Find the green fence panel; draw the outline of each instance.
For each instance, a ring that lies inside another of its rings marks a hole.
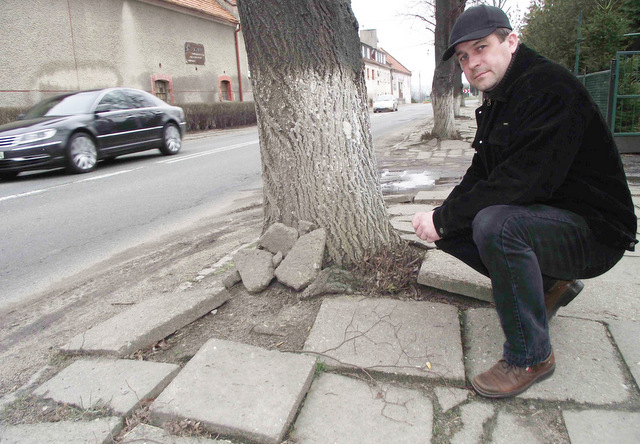
[[[612,131],[615,135],[632,136],[640,136],[640,51],[623,51],[617,53],[614,94],[614,103],[612,119],[611,123],[612,127]]]
[[[606,119],[607,116],[610,91],[610,70],[587,74],[579,76],[577,77],[585,87],[597,105],[600,112]]]

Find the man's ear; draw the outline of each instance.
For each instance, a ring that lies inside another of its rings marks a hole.
[[[511,32],[507,37],[507,40],[511,54],[515,53],[516,50],[518,45],[519,40],[517,35],[515,32]]]

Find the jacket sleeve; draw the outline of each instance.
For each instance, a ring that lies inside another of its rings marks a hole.
[[[434,223],[441,237],[448,236],[469,228],[476,214],[488,206],[504,204],[521,205],[546,202],[563,182],[581,145],[586,124],[589,120],[582,110],[589,108],[580,103],[569,103],[561,95],[546,91],[532,94],[516,103],[508,114],[507,120],[496,120],[485,144],[486,154],[494,167],[487,178],[476,181],[471,188],[451,196],[434,212]]]

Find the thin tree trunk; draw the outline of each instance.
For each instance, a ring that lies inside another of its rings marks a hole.
[[[391,226],[385,209],[372,142],[357,22],[351,10],[349,0],[239,0],[238,5],[244,33],[256,107],[263,169],[264,219],[265,228],[278,221],[295,228],[300,220],[310,221],[327,230],[327,251],[330,259],[339,264],[353,263],[398,240],[398,236]]]
[[[456,139],[458,135],[455,125],[454,102],[454,90],[455,68],[453,58],[442,62],[442,56],[446,50],[450,33],[455,21],[464,9],[466,0],[436,0],[435,56],[436,66],[432,87],[432,97],[434,116],[434,126],[432,135],[440,139]]]

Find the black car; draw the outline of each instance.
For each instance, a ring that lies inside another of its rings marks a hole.
[[[0,126],[0,178],[13,178],[21,171],[65,167],[72,173],[84,173],[95,169],[98,160],[109,159],[125,154],[157,148],[165,155],[172,155],[179,152],[186,125],[183,109],[169,105],[160,99],[144,91],[125,88],[110,88],[99,90],[74,92],[46,99],[32,107],[20,120]]]

